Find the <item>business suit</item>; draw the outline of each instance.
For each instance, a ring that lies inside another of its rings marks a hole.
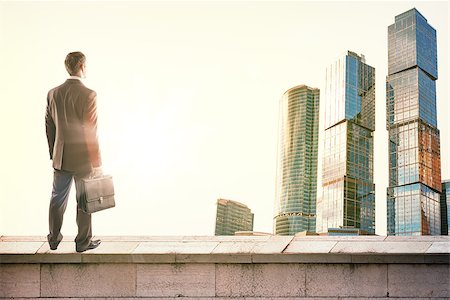
[[[51,248],[55,250],[62,238],[61,228],[71,186],[73,180],[75,181],[78,204],[81,194],[80,183],[82,178],[89,176],[94,168],[101,166],[101,158],[97,136],[97,116],[96,95],[95,91],[89,89],[78,79],[72,77],[64,83],[48,92],[45,122],[50,157],[53,161],[54,175],[53,187],[49,211],[49,226],[50,232],[47,238]],[[91,215],[82,211],[77,204],[77,217],[78,233],[75,240],[77,251],[85,249],[92,240]]]

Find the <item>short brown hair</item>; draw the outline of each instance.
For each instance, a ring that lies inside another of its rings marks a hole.
[[[74,75],[77,74],[83,64],[85,63],[86,59],[85,55],[83,53],[78,51],[79,52],[72,52],[67,55],[65,61],[65,65],[66,69],[70,75]]]

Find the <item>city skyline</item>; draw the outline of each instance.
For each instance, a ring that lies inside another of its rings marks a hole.
[[[377,71],[375,150],[374,158],[377,205],[376,227],[379,234],[386,234],[386,193],[388,172],[385,89],[383,83],[387,74],[387,27],[397,15],[415,6],[438,31],[437,125],[441,132],[442,179],[450,179],[450,157],[442,153],[450,153],[450,129],[444,118],[449,114],[448,2],[354,2],[350,5],[337,2],[136,2],[131,5],[118,2],[17,2],[1,1],[0,7],[0,63],[0,100],[4,109],[0,125],[3,141],[0,177],[0,230],[1,234],[46,235],[48,228],[48,206],[52,174],[43,125],[45,98],[48,90],[62,83],[67,77],[63,63],[66,53],[79,49],[87,55],[87,86],[98,92],[100,144],[105,172],[113,174],[117,189],[117,207],[109,211],[93,215],[93,231],[99,235],[165,235],[170,234],[213,235],[215,198],[243,200],[256,214],[254,231],[271,232],[273,224],[277,143],[278,105],[281,92],[302,83],[319,88],[323,99],[325,69],[340,53],[349,50],[364,54]],[[66,236],[75,235],[75,200],[73,189],[63,230]],[[321,153],[324,144],[319,138],[318,186],[321,186]],[[115,221],[126,217],[126,227]],[[319,134],[324,130],[322,121]]]

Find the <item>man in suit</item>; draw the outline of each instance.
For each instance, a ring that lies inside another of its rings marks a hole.
[[[65,66],[70,76],[64,83],[48,92],[45,121],[47,138],[49,147],[50,158],[53,162],[54,173],[53,186],[49,211],[49,233],[47,237],[51,249],[56,250],[63,237],[60,231],[62,226],[63,216],[67,205],[70,189],[74,179],[76,188],[78,233],[75,240],[77,252],[82,252],[99,247],[100,240],[92,240],[91,214],[87,213],[80,209],[81,190],[80,185],[82,178],[101,174],[101,158],[97,134],[97,115],[96,92],[87,88],[82,81],[86,74],[86,59],[84,54],[80,52],[73,52],[66,55]]]

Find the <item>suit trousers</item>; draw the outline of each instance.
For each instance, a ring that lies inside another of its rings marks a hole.
[[[63,237],[60,231],[62,226],[64,213],[66,209],[73,179],[75,181],[77,205],[77,212],[76,219],[78,227],[78,233],[75,239],[76,247],[78,249],[86,248],[90,243],[92,236],[91,214],[83,212],[80,208],[80,198],[82,189],[80,188],[82,176],[76,175],[70,172],[55,169],[54,172],[53,186],[49,210],[49,233],[47,237],[50,246],[56,248],[61,241]]]

